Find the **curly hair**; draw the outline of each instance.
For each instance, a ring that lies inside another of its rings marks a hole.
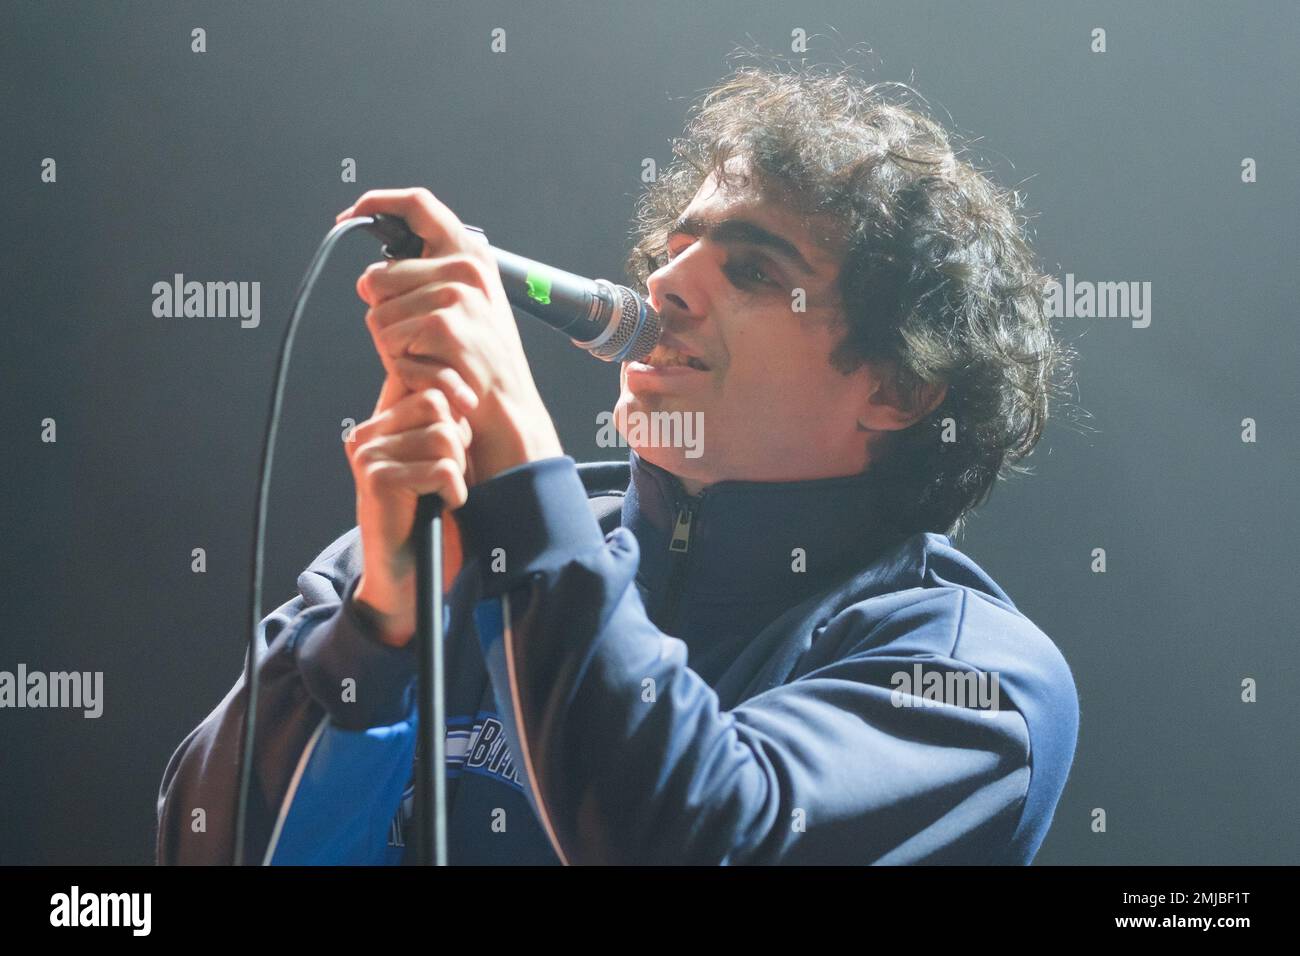
[[[886,95],[907,86],[890,83],[865,84],[844,72],[742,67],[706,94],[672,148],[676,160],[648,185],[638,203],[627,275],[645,291],[646,278],[666,261],[666,231],[712,172],[720,185],[755,185],[764,196],[778,196],[798,212],[826,222],[843,257],[837,284],[844,335],[827,360],[833,369],[847,375],[868,361],[888,375],[901,396],[915,399],[926,384],[947,384],[944,400],[916,423],[890,436],[884,455],[873,461],[882,516],[899,535],[928,531],[957,534],[969,512],[988,498],[998,477],[1030,469],[1015,464],[1030,453],[1042,434],[1055,393],[1068,377],[1073,350],[1054,340],[1047,311],[1045,274],[1039,272],[1025,233],[1019,193],[1003,189],[958,156],[945,129],[919,111]],[[745,160],[748,174],[727,167],[734,156]]]

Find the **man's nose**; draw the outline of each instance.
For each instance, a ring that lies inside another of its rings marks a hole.
[[[687,324],[707,314],[707,294],[703,286],[703,263],[698,255],[692,257],[689,249],[651,274],[646,281],[651,307],[658,312],[666,326]]]

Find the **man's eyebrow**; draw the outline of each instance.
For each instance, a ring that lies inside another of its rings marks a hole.
[[[808,276],[816,276],[816,270],[811,266],[792,242],[751,221],[736,217],[728,217],[718,220],[710,220],[698,215],[683,215],[671,224],[665,242],[680,234],[698,238],[706,236],[719,243],[742,243],[764,248],[788,260]]]

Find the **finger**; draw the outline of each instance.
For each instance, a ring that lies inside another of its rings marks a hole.
[[[449,377],[442,370],[450,368],[440,360],[420,357],[399,356],[390,358],[396,374],[400,376],[407,387],[415,391],[431,387],[442,387],[441,383]],[[452,367],[451,371],[464,380],[468,374],[469,382],[465,387],[472,393],[476,387],[482,392],[482,376],[469,371],[469,366],[465,366],[466,372]],[[472,402],[460,395],[460,388],[455,387],[457,413],[472,414],[477,404],[481,404],[482,399],[477,397]]]
[[[467,415],[478,407],[478,394],[484,390],[485,373],[480,364],[468,359],[468,352],[455,346],[441,345],[442,349],[459,355],[465,372],[438,355],[407,354],[407,343],[412,341],[412,329],[400,329],[395,338],[377,330],[368,311],[365,322],[387,375],[399,378],[409,392],[417,392],[421,389],[439,388],[454,400],[460,411]],[[432,337],[418,344],[421,350],[430,351],[438,349]],[[416,317],[417,328],[428,321],[429,317]],[[467,381],[467,374],[472,377],[472,381]]]
[[[440,421],[454,421],[456,417],[452,411],[446,394],[436,388],[425,388],[413,392],[376,417],[358,427],[358,433],[364,432],[368,435],[391,434]]]
[[[401,375],[408,387],[415,390],[444,380],[435,375],[443,366],[452,368],[469,392],[455,394],[468,411],[472,411],[486,390],[491,371],[481,356],[481,350],[471,347],[470,338],[478,334],[472,324],[463,320],[463,314],[454,301],[441,308],[431,305],[439,300],[439,293],[427,293],[422,289],[368,311],[365,320],[373,342],[386,369]],[[441,298],[453,298],[448,292]]]
[[[466,418],[451,407],[446,395],[438,388],[428,388],[410,394],[382,413],[358,426],[353,435],[358,447],[376,436],[396,433],[438,422],[452,422],[459,428],[466,446],[472,442],[472,431]]]
[[[445,283],[460,283],[477,288],[485,287],[485,277],[481,260],[459,252],[427,258],[376,261],[358,277],[356,288],[358,295],[372,307],[424,286]]]
[[[386,213],[401,217],[415,234],[425,240],[427,252],[437,255],[455,249],[465,248],[469,240],[458,217],[426,188],[416,187],[407,189],[367,191],[350,210],[352,217]]]
[[[358,277],[354,288],[358,297],[368,305],[373,307],[389,299],[436,280],[436,259],[415,259],[389,260],[371,263]],[[402,270],[395,269],[398,263],[404,265]],[[379,285],[382,281],[384,291],[379,292]]]
[[[380,394],[370,418],[374,418],[394,405],[405,396],[410,394],[411,390],[405,384],[400,376],[390,373],[385,375]]]
[[[467,467],[467,457],[461,430],[457,424],[452,422],[436,422],[399,432],[379,435],[371,439],[358,449],[356,459],[359,464],[385,459],[402,462],[418,462],[445,458],[454,460],[462,471]]]
[[[439,460],[401,463],[387,460],[371,463],[363,473],[362,479],[372,491],[380,494],[400,489],[416,495],[439,494],[450,509],[459,508],[467,501],[468,492],[463,474],[454,461],[445,458]]]
[[[456,400],[462,411],[471,413],[478,405],[484,377],[481,370],[474,377],[477,388],[468,381],[466,376],[451,359],[456,355],[465,355],[465,350],[456,346],[441,345],[441,351],[448,353],[446,360],[435,353],[435,348],[425,340],[420,354],[407,354],[407,344],[412,338],[411,329],[407,327],[398,339],[384,339],[376,318],[375,309],[367,310],[365,322],[387,375],[400,378],[409,393],[428,387],[441,387]],[[414,328],[423,328],[426,323],[433,323],[423,331],[436,333],[428,339],[436,339],[436,334],[443,323],[447,321],[446,315],[436,318],[425,313],[412,318],[419,324]],[[415,309],[414,299],[407,302],[407,307]],[[416,360],[402,362],[398,359]]]
[[[467,293],[465,287],[455,283],[432,282],[420,285],[405,293],[374,305],[367,310],[366,321],[373,332],[412,318],[427,317],[441,309],[447,309],[461,302]]]
[[[402,356],[393,359],[398,373],[411,391],[435,387],[453,402],[453,415],[459,417],[466,416],[477,408],[480,403],[479,396],[458,370],[452,366],[434,359],[419,357]]]

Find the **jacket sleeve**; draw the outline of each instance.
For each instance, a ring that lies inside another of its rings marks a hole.
[[[415,653],[411,647],[395,648],[382,644],[351,598],[360,577],[344,559],[344,545],[356,539],[355,528],[328,547],[298,579],[299,594],[261,620],[257,635],[259,682],[254,774],[250,790],[245,856],[250,863],[263,861],[273,832],[282,837],[291,788],[301,800],[344,781],[371,794],[397,792],[390,807],[369,805],[373,829],[386,828],[410,768],[408,718],[414,695]],[[223,864],[232,861],[238,780],[238,757],[244,717],[244,682],[242,674],[225,697],[181,743],[168,762],[159,790],[156,857],[158,864]],[[336,830],[357,822],[339,817]],[[316,814],[317,837],[324,837]],[[375,775],[382,765],[387,775]]]
[[[635,537],[622,527],[604,537],[590,512],[571,457],[535,461],[502,474],[460,513],[467,572],[477,576],[480,600],[500,606],[498,625],[477,613],[478,635],[510,744],[525,774],[525,792],[561,860],[569,864],[825,864],[1001,862],[1026,800],[1030,769],[1028,728],[1017,710],[899,706],[895,674],[922,662],[927,670],[969,672],[973,668],[934,649],[955,647],[964,599],[959,589],[946,589],[867,626],[851,607],[828,623],[819,637],[842,649],[832,662],[724,711],[713,689],[687,665],[685,643],[660,631],[649,621],[634,582],[639,556]],[[493,551],[506,562],[489,563]]]

